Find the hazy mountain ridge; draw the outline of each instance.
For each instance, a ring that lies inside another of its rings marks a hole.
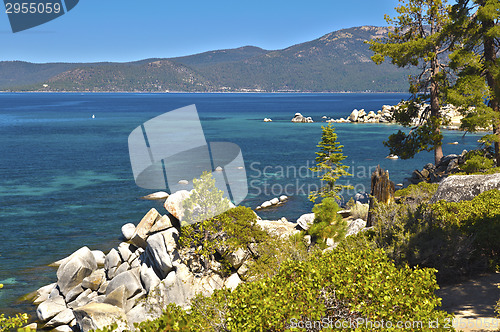
[[[361,26],[333,32],[311,41],[294,45],[284,49],[268,51],[254,46],[246,46],[234,49],[210,51],[187,56],[165,59],[154,58],[125,63],[97,63],[75,64],[68,63],[40,64],[32,64],[24,62],[0,62],[0,89],[39,91],[138,91],[153,92],[176,91],[208,92],[217,91],[293,91],[310,92],[355,91],[407,91],[407,77],[410,71],[406,69],[399,69],[390,64],[375,65],[370,58],[372,53],[364,41],[385,36],[390,29],[383,27]]]

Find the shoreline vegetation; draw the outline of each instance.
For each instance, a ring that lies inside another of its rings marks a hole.
[[[408,94],[407,92],[395,91],[258,91],[211,91],[207,92],[185,91],[109,91],[57,91],[55,90],[41,91],[3,90],[5,91],[0,90],[0,93],[17,93],[21,94],[23,93],[28,94],[33,93],[74,94],[97,94],[101,93],[106,94],[114,94],[112,93],[121,94]]]
[[[500,250],[497,241],[500,230],[500,174],[487,171],[492,166],[464,167],[470,175],[447,174],[438,184],[431,184],[422,179],[397,192],[384,170],[379,169],[372,174],[372,195],[357,194],[342,211],[334,199],[337,176],[332,176],[344,167],[341,162],[345,157],[331,125],[324,127],[315,169],[326,171],[322,176],[329,185],[317,192],[324,199],[294,223],[286,220],[262,220],[250,207],[234,207],[213,218],[205,219],[195,210],[228,205],[209,174],[193,180],[194,190],[182,190],[170,195],[159,193],[167,213],[162,215],[153,207],[138,224],[129,223],[122,226],[122,242],[107,253],[83,247],[55,264],[57,281],[34,292],[31,299],[37,306],[38,321],[31,327],[54,328],[58,331],[103,331],[135,329],[146,332],[162,330],[183,331],[253,331],[260,328],[275,330],[310,327],[326,319],[335,327],[336,322],[357,321],[361,329],[371,329],[367,324],[380,324],[380,319],[396,324],[396,320],[421,322],[420,329],[436,321],[443,331],[453,330],[453,314],[440,310],[440,300],[435,293],[438,286],[498,268]],[[478,155],[481,151],[447,159],[460,169]],[[186,219],[198,215],[201,219],[197,223],[186,225]],[[385,275],[385,281],[380,283],[380,274]]]

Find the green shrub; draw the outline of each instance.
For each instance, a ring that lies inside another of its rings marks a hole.
[[[313,223],[308,230],[307,233],[316,239],[324,241],[329,238],[331,238],[336,242],[338,242],[345,237],[347,222],[343,220],[341,216],[337,213],[340,209],[334,198],[328,197],[323,199],[321,203],[317,204],[312,208],[315,215],[315,218]]]
[[[270,278],[277,274],[283,263],[289,260],[296,261],[301,261],[308,260],[320,250],[317,246],[308,247],[305,242],[304,237],[304,233],[301,232],[286,238],[275,237],[271,237],[266,241],[259,243],[257,248],[258,254],[258,259],[254,260],[250,265],[248,275],[248,280],[258,280],[264,278]]]
[[[460,172],[452,174],[454,175],[487,175],[500,173],[500,167],[492,167],[492,168],[478,172],[469,173],[465,172]]]
[[[443,223],[445,222],[456,227],[463,233],[473,238],[474,249],[476,252],[475,259],[486,259],[490,268],[495,268],[500,262],[500,223],[500,191],[495,189],[481,193],[470,201],[465,201],[456,203],[441,201],[431,206],[432,214],[432,218]]]
[[[466,160],[464,164],[460,165],[460,169],[464,171],[468,174],[485,171],[486,170],[493,168],[494,164],[493,160],[483,156],[476,155],[467,160]]]
[[[195,224],[189,225],[182,227],[179,242],[181,247],[186,248],[195,248],[196,254],[201,256],[206,268],[208,268],[209,262],[215,259],[214,254],[218,251],[228,253],[236,251],[239,248],[245,248],[252,243],[257,243],[265,241],[268,237],[267,233],[260,228],[256,221],[256,215],[249,207],[238,206],[210,219],[204,220]]]
[[[224,193],[215,186],[215,180],[209,172],[203,172],[199,179],[193,179],[193,192],[188,198],[183,201],[183,206],[185,210],[183,220],[183,226],[187,221],[191,224],[198,223],[216,216],[230,209],[230,203],[228,199],[223,197]]]
[[[399,321],[422,321],[424,327],[428,327],[430,321],[438,320],[442,326],[447,314],[436,309],[440,304],[440,299],[435,296],[434,292],[437,287],[433,269],[412,269],[404,267],[398,270],[382,251],[363,250],[353,251],[339,248],[308,261],[301,262],[287,261],[275,277],[241,285],[231,295],[227,324],[230,331],[283,331],[289,329],[297,331],[306,329],[293,329],[293,323],[323,321],[328,318],[334,321],[365,319],[371,321],[390,321],[395,324]],[[374,330],[369,325],[357,326],[360,331]]]
[[[25,313],[20,313],[15,316],[9,317],[5,317],[5,315],[4,314],[0,314],[0,332],[9,331],[19,328],[23,326],[27,323],[29,316]]]
[[[376,204],[373,210],[375,221],[373,231],[359,235],[376,248],[383,248],[389,257],[393,259],[397,265],[424,266],[438,269],[438,280],[443,281],[451,281],[460,276],[493,268],[500,260],[500,244],[498,240],[500,236],[500,193],[497,189],[480,194],[471,201],[452,203],[441,201],[430,206],[425,203],[416,204]],[[348,240],[353,241],[363,242],[358,238]]]
[[[354,324],[358,324],[356,331],[391,330],[387,328],[373,328],[375,322],[390,321],[396,331],[396,324],[401,321],[416,322],[422,326],[413,326],[413,330],[423,330],[444,331],[443,324],[453,316],[437,309],[441,302],[434,293],[437,288],[434,269],[413,269],[406,266],[399,268],[380,250],[365,249],[351,250],[343,244],[333,250],[322,254],[318,253],[303,261],[288,260],[283,262],[277,274],[271,277],[265,277],[257,281],[241,284],[233,291],[224,289],[217,291],[210,297],[197,296],[193,300],[189,313],[174,305],[169,305],[161,318],[136,325],[141,332],[166,331],[234,331],[238,332],[255,331],[308,331],[331,330],[337,321]],[[322,323],[324,328],[298,328],[298,322],[311,325]],[[437,321],[440,327],[436,329],[428,328]]]
[[[226,318],[230,301],[231,291],[226,289],[216,290],[211,296],[207,297],[200,295],[195,296],[191,301],[191,306],[189,311],[184,310],[180,306],[173,304],[169,304],[161,317],[153,321],[149,320],[138,324],[134,324],[137,330],[141,332],[174,331],[199,332],[200,331],[215,331],[217,332],[228,331]]]
[[[192,316],[180,307],[174,304],[169,304],[167,308],[164,312],[162,316],[157,319],[153,320],[148,320],[134,325],[137,331],[144,332],[153,332],[160,331],[164,332],[183,331],[187,331],[191,332],[200,331],[195,329],[195,324],[190,320],[190,316]]]
[[[431,183],[421,182],[418,184],[411,184],[407,187],[396,191],[394,195],[401,200],[406,202],[409,201],[413,201],[417,204],[420,204],[422,202],[427,202],[434,195],[438,188],[439,184],[437,183]]]
[[[368,204],[361,204],[357,203],[351,198],[346,205],[347,208],[350,209],[350,216],[356,219],[360,219],[367,220],[369,208]]]

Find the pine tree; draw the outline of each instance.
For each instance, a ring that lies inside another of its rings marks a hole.
[[[340,192],[345,189],[352,189],[352,186],[336,184],[336,181],[343,176],[352,176],[345,170],[349,167],[341,163],[347,157],[342,154],[343,146],[337,140],[337,135],[335,132],[335,128],[330,123],[326,126],[322,126],[322,138],[317,147],[321,149],[315,154],[317,155],[315,159],[316,165],[309,169],[312,171],[319,173],[318,177],[321,177],[321,182],[325,184],[317,191],[310,192],[309,199],[314,202],[319,197],[332,197],[340,200]]]
[[[313,223],[308,230],[307,233],[313,237],[315,241],[324,244],[329,237],[335,242],[340,242],[345,236],[347,228],[347,222],[343,219],[341,215],[337,213],[340,209],[334,198],[328,197],[323,199],[321,203],[315,205],[312,211],[314,212],[315,216]]]
[[[379,64],[385,61],[385,57],[391,58],[392,63],[399,67],[415,66],[419,68],[419,74],[415,76],[410,76],[410,87],[409,91],[412,95],[409,100],[403,102],[401,107],[394,112],[394,120],[406,127],[413,126],[408,134],[400,130],[399,132],[390,136],[388,141],[383,143],[390,148],[391,153],[399,155],[403,159],[412,158],[417,152],[434,150],[435,163],[438,164],[443,156],[442,145],[442,135],[440,129],[443,120],[439,110],[442,103],[442,89],[447,86],[446,67],[442,60],[444,54],[452,44],[446,28],[450,19],[449,13],[450,9],[445,0],[401,0],[401,5],[396,8],[399,16],[392,18],[386,15],[386,20],[393,29],[389,34],[388,38],[381,40],[374,39],[368,42],[375,53],[372,59],[375,63]],[[420,112],[420,105],[426,102],[431,103],[424,112]]]
[[[482,140],[490,144],[494,144],[495,157],[497,166],[500,166],[500,60],[497,56],[500,51],[500,0],[460,0],[453,8],[453,21],[451,28],[456,35],[457,42],[451,55],[451,66],[457,73],[457,79],[455,85],[448,91],[448,97],[452,103],[460,107],[464,116],[461,127],[465,130],[474,132],[482,128],[492,127],[493,133],[485,136]]]
[[[230,202],[227,198],[223,197],[224,193],[215,186],[215,180],[209,172],[203,172],[199,179],[193,179],[193,185],[194,189],[189,197],[183,201],[183,206],[185,210],[183,220],[184,221],[190,224],[198,223],[216,216],[230,209]]]

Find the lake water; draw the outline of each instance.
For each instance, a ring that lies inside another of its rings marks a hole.
[[[28,304],[17,301],[20,296],[56,280],[55,269],[46,266],[84,246],[105,251],[118,244],[121,225],[130,222],[137,223],[152,206],[165,213],[161,203],[138,199],[152,191],[139,188],[134,182],[128,151],[128,136],[132,130],[153,117],[184,106],[196,104],[207,140],[233,142],[240,146],[245,163],[250,193],[242,204],[254,208],[267,199],[284,194],[292,197],[282,207],[258,212],[265,220],[284,217],[294,222],[301,214],[310,212],[312,205],[307,199],[307,192],[316,183],[308,169],[313,163],[317,144],[321,137],[322,117],[347,117],[354,108],[377,111],[385,104],[395,104],[406,96],[402,94],[101,94],[1,93],[0,98],[0,282],[5,286],[0,291],[0,312],[11,313],[22,310],[34,310]],[[391,179],[398,184],[415,169],[433,161],[433,153],[422,153],[412,160],[385,160],[389,152],[382,143],[399,126],[383,124],[335,124],[338,139],[344,146],[345,162],[354,176],[344,180],[355,186],[357,191],[369,191],[370,173],[379,164],[390,171]],[[444,143],[458,141],[458,145],[444,145],[445,155],[476,147],[478,135],[463,135],[459,132],[444,131]],[[289,122],[297,111],[318,122],[299,124]],[[263,123],[265,117],[273,118],[273,123]]]

